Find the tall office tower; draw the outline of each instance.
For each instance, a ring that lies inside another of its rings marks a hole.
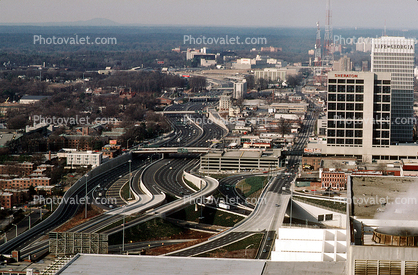
[[[345,72],[330,72],[328,75],[328,100],[327,113],[328,117],[327,130],[327,146],[333,154],[342,155],[379,155],[379,160],[382,153],[381,148],[388,148],[390,144],[389,140],[390,134],[390,117],[391,77],[389,73],[381,73],[377,74],[368,72],[357,72],[353,73]]]
[[[413,107],[414,63],[414,40],[401,37],[385,37],[377,38],[372,40],[371,68],[371,72],[386,72],[391,73],[391,129],[390,140],[392,144],[400,142],[411,142],[413,139]]]

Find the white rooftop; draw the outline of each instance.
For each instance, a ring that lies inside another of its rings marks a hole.
[[[69,266],[63,270],[60,274],[65,275],[75,274],[79,275],[90,274],[110,274],[139,275],[168,274],[195,275],[214,274],[218,275],[225,274],[231,275],[254,274],[262,274],[266,262],[262,260],[252,260],[195,258],[171,257],[165,256],[161,257],[157,256],[139,256],[83,254],[79,254],[78,258],[70,262]]]

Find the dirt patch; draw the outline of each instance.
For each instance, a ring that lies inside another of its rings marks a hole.
[[[184,233],[186,234],[181,234],[181,236],[174,236],[170,238],[170,240],[181,239],[199,239],[192,241],[183,243],[164,246],[150,249],[146,250],[145,253],[147,255],[160,255],[164,254],[192,246],[203,242],[209,239],[212,235],[212,234],[201,232],[190,230],[189,230]]]
[[[102,209],[94,205],[89,205],[87,215],[88,219],[84,219],[84,208],[82,208],[78,209],[77,214],[72,218],[68,221],[56,229],[55,232],[63,232],[67,231],[72,228],[91,219],[92,218],[102,213],[103,211]]]

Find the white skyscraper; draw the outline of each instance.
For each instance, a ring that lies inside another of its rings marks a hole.
[[[384,37],[372,39],[371,71],[376,73],[381,72],[391,73],[391,125],[391,134],[390,139],[392,144],[399,142],[411,142],[413,139],[413,104],[414,100],[413,96],[414,74],[414,53],[415,45],[413,39],[407,39],[403,37]]]

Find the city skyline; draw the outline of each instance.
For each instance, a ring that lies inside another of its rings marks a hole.
[[[17,1],[0,1],[0,24],[32,24],[86,21],[96,18],[104,18],[121,25],[162,25],[191,26],[229,26],[246,27],[250,26],[261,27],[315,27],[317,20],[324,27],[325,17],[326,1],[316,1],[298,0],[289,2],[283,1],[243,1],[231,0],[227,2],[222,2],[218,0],[196,4],[195,1],[186,0],[176,1],[163,0],[137,3],[133,1],[126,1],[118,2],[109,0],[101,1],[94,0],[88,2],[76,0],[71,2],[46,0],[38,1]],[[415,29],[418,23],[418,19],[415,15],[418,7],[417,1],[402,1],[401,3],[387,0],[381,1],[372,0],[368,1],[355,0],[348,2],[341,2],[331,1],[332,21],[334,28],[346,27],[351,28],[383,28],[386,22],[387,29]]]

